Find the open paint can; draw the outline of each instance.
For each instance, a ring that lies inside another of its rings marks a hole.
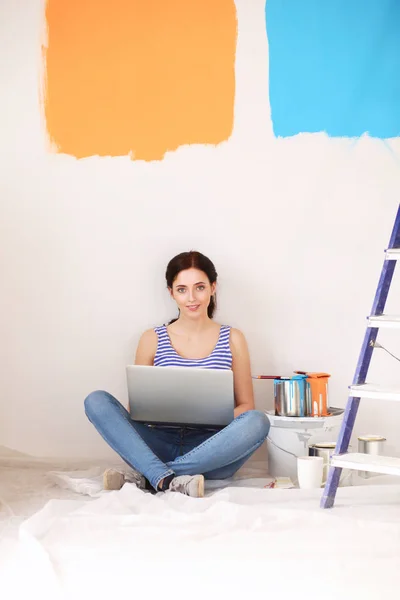
[[[317,442],[309,445],[309,456],[318,456],[322,457],[324,462],[323,471],[323,485],[325,485],[328,475],[330,466],[330,462],[331,458],[335,451],[336,446],[335,442]],[[340,478],[340,482],[343,482],[348,475],[350,474],[348,470],[343,469]],[[352,450],[350,445],[348,450]]]
[[[306,398],[306,375],[299,374],[289,377],[281,377],[278,379],[274,379],[274,390],[275,412],[276,416],[293,417],[303,417],[308,416]]]
[[[328,380],[331,374],[319,372],[315,372],[295,371],[295,373],[304,375],[307,377],[306,382],[306,415],[314,417],[323,417],[328,416],[329,412],[328,387]]]
[[[328,475],[330,460],[334,452],[337,443],[331,442],[321,442],[319,443],[311,444],[309,447],[309,456],[319,456],[323,458],[323,483],[325,483]]]
[[[358,437],[358,452],[364,454],[379,455],[383,454],[384,444],[387,438],[377,435],[366,435]],[[373,473],[367,471],[363,471],[358,474],[364,478],[368,478],[374,475]]]

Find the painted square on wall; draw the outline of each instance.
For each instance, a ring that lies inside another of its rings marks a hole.
[[[266,0],[266,23],[269,48],[269,92],[274,135],[285,137],[305,132],[324,132],[333,137],[358,137],[365,133],[378,138],[389,138],[400,136],[400,1],[394,0]]]
[[[233,129],[235,84],[235,61],[237,28],[235,0],[47,0],[45,14],[47,33],[47,42],[44,52],[45,75],[43,101],[47,134],[55,151],[76,157],[129,155],[134,159],[161,160],[167,152],[187,144],[217,144],[228,139]]]

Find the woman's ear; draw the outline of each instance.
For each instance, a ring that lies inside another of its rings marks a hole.
[[[212,285],[211,283],[211,295],[214,295],[216,290],[216,283],[215,281]]]
[[[171,287],[168,287],[168,290],[171,297],[173,297],[173,291]]]

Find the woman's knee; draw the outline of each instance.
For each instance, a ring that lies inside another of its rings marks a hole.
[[[98,415],[104,411],[104,410],[114,398],[107,392],[102,390],[98,390],[91,393],[85,398],[84,402],[84,406],[85,412],[89,419],[92,415]]]
[[[268,416],[264,412],[257,410],[252,410],[245,413],[246,417],[246,423],[249,429],[249,433],[253,436],[254,440],[262,442],[267,438],[270,428],[270,422]]]

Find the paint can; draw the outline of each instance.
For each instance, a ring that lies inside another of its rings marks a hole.
[[[377,435],[364,435],[358,437],[358,452],[360,453],[374,455],[379,455],[383,454],[384,444],[387,438]],[[360,477],[368,478],[374,475],[373,473],[366,471],[359,472]]]
[[[307,416],[306,389],[306,375],[295,375],[291,377],[282,377],[278,379],[274,379],[274,389],[275,413],[277,416],[292,417],[303,417]]]
[[[336,442],[317,442],[309,445],[309,456],[319,456],[324,459],[323,478],[323,485],[325,485],[328,476],[331,458],[335,451],[336,446]],[[348,471],[343,469],[340,478],[341,483],[348,474]],[[349,445],[349,451],[351,448]]]
[[[307,391],[310,396],[310,404],[309,415],[316,417],[327,416],[329,404],[328,395],[328,380],[330,375],[326,373],[307,373],[307,384],[308,388]]]
[[[323,475],[323,483],[325,483],[327,478],[331,458],[335,450],[336,446],[336,442],[322,442],[309,445],[309,456],[317,456],[322,457],[324,462]]]
[[[328,385],[328,380],[331,374],[320,372],[315,372],[295,371],[296,374],[307,375],[306,384],[306,403],[307,407],[306,412],[307,416],[320,417],[328,416],[329,412]]]

